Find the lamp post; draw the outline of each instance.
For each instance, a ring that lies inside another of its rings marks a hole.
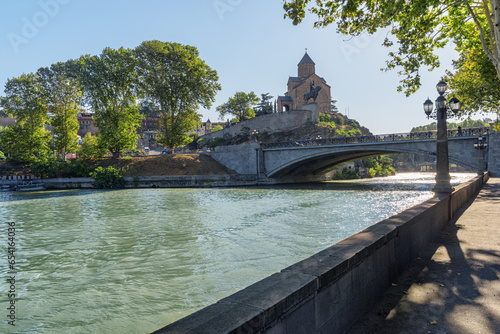
[[[484,171],[484,169],[483,150],[487,148],[488,144],[486,142],[486,136],[479,136],[478,139],[474,145],[475,149],[479,150],[478,151],[478,175],[483,175]]]
[[[432,190],[437,194],[450,194],[453,190],[450,183],[448,146],[447,127],[446,118],[456,116],[456,115],[460,108],[460,101],[454,97],[447,103],[445,97],[443,96],[447,88],[447,83],[441,80],[436,86],[439,95],[436,100],[436,108],[433,112],[433,103],[429,98],[423,104],[425,113],[428,118],[432,118],[437,120],[437,133],[436,156],[436,184]]]
[[[254,141],[257,142],[257,137],[259,133],[258,130],[254,129],[251,134],[254,138]]]

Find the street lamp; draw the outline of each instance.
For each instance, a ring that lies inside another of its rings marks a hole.
[[[447,83],[441,80],[436,86],[439,95],[435,102],[436,106],[436,110],[433,110],[433,103],[429,98],[423,103],[424,111],[428,118],[432,118],[437,120],[437,133],[436,156],[436,184],[432,190],[437,194],[450,194],[453,190],[450,183],[449,164],[447,128],[446,119],[456,116],[456,115],[460,108],[460,101],[454,96],[447,104],[445,97],[443,96],[447,89]]]
[[[258,130],[255,129],[253,130],[251,135],[254,137],[254,141],[257,141],[257,137],[259,133]]]
[[[483,175],[484,171],[484,169],[483,150],[487,148],[488,144],[486,142],[486,136],[479,136],[478,139],[474,145],[475,149],[479,150],[478,151],[478,175]]]

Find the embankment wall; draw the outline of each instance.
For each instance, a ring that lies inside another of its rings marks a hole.
[[[271,334],[290,333],[344,333],[363,315],[394,281],[409,262],[421,255],[429,241],[436,236],[457,210],[472,196],[477,194],[489,177],[488,173],[460,186],[450,195],[440,199],[435,197],[423,203],[380,222],[316,254],[258,282],[218,302],[155,332],[155,334],[164,333],[267,333]]]
[[[264,115],[249,119],[235,125],[233,125],[222,130],[205,135],[199,138],[208,141],[216,138],[233,137],[237,135],[251,135],[254,130],[258,130],[259,133],[269,132],[273,132],[306,124],[310,122],[315,123],[319,121],[319,109],[315,103],[311,103],[303,106],[301,110],[290,111]]]
[[[209,175],[187,176],[140,177],[125,177],[125,188],[198,188],[221,187],[232,187],[297,183],[318,182],[327,180],[326,176],[297,178],[288,178],[276,179],[260,177],[254,174],[242,175]],[[56,178],[54,179],[39,179],[29,181],[32,184],[43,184],[46,189],[87,189],[94,188],[92,184],[94,180],[91,178]],[[0,186],[7,185],[13,188],[14,186],[24,184],[28,181],[22,180],[0,180]]]

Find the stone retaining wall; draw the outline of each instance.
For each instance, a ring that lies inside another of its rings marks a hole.
[[[251,135],[252,131],[257,130],[262,134],[264,132],[269,132],[269,133],[306,124],[310,122],[315,123],[319,121],[319,112],[317,109],[317,104],[312,103],[303,106],[302,110],[290,111],[264,115],[249,119],[216,132],[201,137],[199,138],[208,141],[214,138],[233,137],[240,134],[247,135]]]
[[[250,174],[246,175],[209,175],[187,176],[142,177],[125,177],[125,188],[196,188],[219,187],[233,187],[300,183],[327,181],[326,176],[295,178],[286,178],[278,179],[259,177],[255,174]],[[91,178],[57,178],[53,179],[43,179],[31,180],[30,183],[35,184],[43,184],[46,189],[88,189],[93,188],[92,183],[95,181]],[[27,180],[0,180],[0,186],[4,185],[8,185],[12,187],[23,184]]]
[[[157,331],[154,333],[203,333],[207,334],[234,333],[268,333],[272,334],[285,333],[344,333],[362,316],[396,279],[408,263],[420,255],[430,240],[435,237],[455,212],[460,207],[472,196],[478,193],[489,176],[485,175],[460,186],[450,195],[440,200],[435,197],[423,203],[380,222],[316,254],[254,284],[220,301]]]

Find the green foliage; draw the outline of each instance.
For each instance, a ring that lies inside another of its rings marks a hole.
[[[89,177],[89,169],[87,165],[82,161],[78,160],[74,160],[69,162],[64,161],[57,157],[46,157],[39,161],[32,164],[31,168],[34,175],[43,178],[51,178],[74,177]]]
[[[462,129],[471,128],[489,127],[489,123],[479,120],[466,119],[460,123],[448,122],[447,125],[447,129],[452,130],[456,129],[460,126]],[[415,132],[424,132],[433,131],[437,130],[437,123],[435,122],[431,122],[433,123],[427,125],[414,127],[410,132],[414,133]]]
[[[93,187],[101,189],[110,189],[125,188],[125,181],[123,177],[123,170],[119,169],[110,166],[106,168],[100,167],[96,168],[90,175],[93,179],[94,177]]]
[[[365,168],[368,169],[367,175],[370,179],[376,176],[384,176],[395,175],[396,173],[395,169],[392,166],[393,160],[387,156],[383,156],[376,158],[368,158],[361,160]]]
[[[161,128],[163,129],[160,135],[157,136],[157,140],[161,145],[165,146],[169,149],[169,153],[173,153],[175,147],[183,146],[187,145],[193,141],[193,137],[188,134],[199,124],[200,115],[193,110],[178,112],[173,118],[171,114],[164,114],[160,121]]]
[[[224,142],[224,140],[223,138],[217,137],[218,138],[213,138],[208,144],[207,146],[211,149],[212,149],[220,145]]]
[[[361,0],[346,1],[342,0],[323,1],[301,0],[292,0],[284,2],[285,16],[291,18],[296,25],[302,22],[308,8],[318,19],[315,23],[315,27],[324,27],[335,23],[338,32],[355,37],[365,33],[372,34],[381,29],[390,29],[382,45],[390,49],[386,71],[397,67],[401,70],[397,73],[402,77],[398,91],[403,91],[408,95],[413,93],[421,86],[420,75],[421,66],[432,70],[441,65],[436,51],[445,47],[448,42],[453,42],[460,54],[474,47],[487,56],[488,61],[495,66],[496,76],[500,79],[500,47],[499,34],[495,32],[495,27],[500,19],[499,0],[473,2],[448,0],[438,1],[409,1],[399,0],[395,1],[375,0],[371,1]]]
[[[82,143],[78,150],[78,157],[84,159],[96,159],[103,158],[106,152],[106,150],[101,144],[97,136],[93,136],[89,131],[82,140]]]
[[[43,87],[38,76],[34,74],[23,74],[22,76],[8,80],[5,87],[5,92],[6,96],[1,98],[1,104],[6,113],[16,118],[16,124],[7,128],[2,134],[1,138],[3,151],[8,154],[10,160],[21,163],[35,161],[46,155],[50,152],[49,147],[50,133],[45,130],[45,123],[49,121],[47,114],[48,110],[47,96],[44,91]]]
[[[247,93],[241,92],[237,92],[234,96],[229,98],[228,102],[221,105],[216,108],[217,112],[219,112],[221,119],[224,119],[226,115],[231,115],[235,116],[238,122],[255,117],[255,111],[251,108],[259,102],[259,98],[255,94],[254,92]]]
[[[427,125],[414,127],[410,132],[424,132],[433,131],[437,130],[437,124],[436,122],[432,122],[432,123]],[[449,127],[449,124],[448,125]]]
[[[273,106],[271,101],[273,97],[274,96],[270,96],[270,93],[264,93],[266,94],[261,94],[261,100],[259,104],[254,108],[256,116],[264,115],[273,113]]]
[[[18,163],[30,163],[41,159],[46,156],[50,155],[50,146],[49,148],[50,133],[43,128],[37,127],[34,131],[30,131],[22,125],[9,126],[0,139],[3,151],[8,154],[8,160]]]
[[[221,125],[217,125],[210,131],[212,132],[216,132],[222,130],[223,130],[223,127]]]
[[[367,176],[370,178],[372,178],[376,176],[377,174],[377,169],[373,168],[369,168],[368,171]]]
[[[117,50],[106,47],[99,56],[82,56],[77,63],[77,77],[83,88],[86,102],[90,105],[95,113],[95,122],[99,130],[99,137],[100,144],[113,154],[114,158],[118,157],[123,150],[135,148],[137,141],[137,135],[136,130],[140,124],[141,116],[136,100],[137,95],[136,88],[138,81],[138,76],[135,68],[136,62],[133,52],[129,49],[121,48]]]
[[[159,139],[159,143],[168,147],[171,152],[176,147],[190,143],[193,139],[187,134],[196,128],[200,122],[201,116],[196,112],[200,106],[209,109],[215,99],[216,94],[221,88],[218,82],[217,72],[213,70],[200,58],[196,47],[175,43],[171,43],[154,40],[144,42],[134,50],[137,61],[137,69],[139,76],[139,86],[146,100],[158,108],[162,117],[160,126],[162,134]]]
[[[337,100],[333,100],[333,99],[331,100],[330,111],[334,113],[338,113],[339,111],[337,105],[336,107]]]
[[[361,127],[357,121],[351,120],[339,113],[329,114],[331,113],[320,113],[320,122],[316,123],[320,127],[326,128],[333,132],[334,131],[338,136],[343,137],[353,137],[362,135]]]
[[[2,145],[2,137],[5,132],[7,129],[7,127],[0,126],[0,150],[3,150]]]
[[[343,180],[354,179],[358,179],[359,177],[358,173],[354,170],[349,169],[346,167],[345,167],[341,170],[343,171],[338,171],[333,175],[332,179],[337,180]]]
[[[65,72],[64,64],[59,63],[47,68],[41,68],[36,72],[44,89],[44,93],[47,97],[47,101],[50,111],[53,115],[49,123],[53,126],[53,143],[54,149],[62,155],[63,160],[65,160],[66,153],[70,153],[75,152],[78,147],[77,141],[78,137],[77,134],[79,127],[77,116],[82,97],[82,93],[76,80],[67,76]]]
[[[447,71],[445,79],[448,83],[453,95],[457,97],[461,103],[461,110],[458,115],[471,115],[479,111],[485,113],[492,112],[498,114],[499,110],[498,108],[500,99],[500,80],[496,75],[496,69],[485,54],[480,48],[473,48],[462,52],[458,60],[453,62],[455,73]]]
[[[0,152],[0,159],[5,159],[5,156],[3,152],[1,150]]]
[[[319,114],[320,116],[320,122],[328,123],[331,122],[331,117],[330,117],[331,115],[329,114],[321,113]]]

